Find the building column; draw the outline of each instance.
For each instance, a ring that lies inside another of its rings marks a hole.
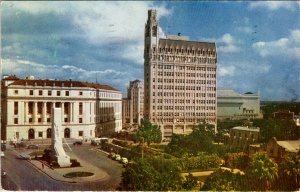
[[[38,122],[37,119],[37,113],[38,109],[37,106],[37,102],[34,102],[33,113],[33,123],[37,123]]]
[[[25,108],[24,113],[24,121],[26,125],[28,122],[28,103],[26,100],[24,103],[25,106],[23,107]]]
[[[61,102],[61,116],[62,120],[61,118],[62,123],[66,122],[64,120],[64,102]]]
[[[69,105],[70,109],[69,114],[70,119],[70,123],[74,121],[74,103],[72,102],[70,102],[70,107]]]
[[[42,121],[44,124],[47,123],[47,113],[46,115],[47,105],[46,104],[48,103],[44,102],[43,103],[42,116]]]

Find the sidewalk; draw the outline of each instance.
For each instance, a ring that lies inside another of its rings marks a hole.
[[[109,176],[106,172],[99,168],[88,163],[74,155],[69,153],[66,154],[70,156],[70,158],[75,158],[80,162],[81,166],[81,167],[64,168],[52,169],[49,167],[45,165],[43,169],[42,164],[40,161],[36,160],[27,160],[38,169],[43,172],[50,177],[55,180],[64,182],[75,183],[89,182],[94,181],[105,180],[109,178]],[[95,174],[92,176],[87,177],[67,178],[62,175],[64,175],[71,172],[91,172]]]

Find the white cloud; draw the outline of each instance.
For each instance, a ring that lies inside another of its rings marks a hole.
[[[97,76],[99,82],[102,83],[112,85],[118,85],[121,78],[121,84],[125,80],[127,83],[132,77],[126,72],[120,71],[112,69],[108,69],[101,71],[90,71],[77,67],[69,65],[60,66],[54,65],[47,65],[36,63],[31,61],[14,59],[2,59],[3,74],[15,74],[22,78],[26,76],[32,75],[38,78],[44,79],[48,78],[51,79],[55,78],[66,77],[63,79],[70,79],[72,76],[77,78],[73,80],[87,81],[95,80]]]
[[[236,69],[234,65],[233,67],[232,65],[230,66],[220,66],[218,69],[218,75],[222,77],[225,76],[234,76],[235,70]]]
[[[295,10],[295,7],[299,7],[300,3],[295,1],[254,1],[249,3],[249,8],[251,9],[260,8],[264,8],[268,10],[273,11],[280,9]]]
[[[252,48],[256,50],[259,54],[259,55],[263,57],[274,56],[281,56],[279,57],[286,56],[292,58],[298,59],[300,62],[300,57],[299,53],[300,47],[300,29],[296,29],[291,31],[289,36],[287,37],[281,38],[274,41],[267,41],[269,42],[261,41],[257,42],[253,44],[252,43]]]
[[[218,50],[219,52],[228,53],[232,53],[239,52],[240,50],[240,49],[237,44],[237,42],[233,37],[231,34],[227,33],[225,34],[221,37],[222,38],[217,39]]]
[[[133,2],[129,2],[111,1],[107,2],[101,1],[91,1],[87,2],[4,2],[5,8],[7,9],[12,8],[28,12],[32,14],[51,13],[68,15],[71,20],[70,22],[83,32],[81,35],[82,36],[91,43],[99,45],[108,45],[112,43],[120,43],[124,46],[121,57],[132,59],[139,64],[143,59],[143,51],[136,53],[136,56],[128,55],[128,50],[136,50],[141,51],[140,47],[144,45],[144,29],[147,18],[147,11],[150,9],[157,9],[158,18],[170,15],[172,11],[167,9],[164,5],[156,6],[151,2],[147,1]],[[164,32],[160,28],[160,34],[164,37]]]

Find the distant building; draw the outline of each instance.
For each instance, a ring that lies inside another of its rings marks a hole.
[[[281,110],[273,113],[273,118],[278,119],[288,119],[292,120],[296,119],[294,117],[294,112],[290,112],[289,110]]]
[[[271,139],[270,139],[266,145],[266,151],[268,156],[272,158],[276,161],[279,162],[286,156],[290,154],[299,154],[300,146],[300,140],[292,140],[276,141],[278,140],[274,137]]]
[[[244,94],[240,94],[232,90],[228,89],[221,89],[217,91],[217,115],[218,119],[241,119],[262,118],[262,115],[260,111],[260,96],[249,92]]]
[[[141,125],[140,124],[143,117],[144,109],[144,83],[139,80],[134,80],[136,81],[130,81],[129,88],[128,86],[127,98],[123,98],[122,100],[123,106],[123,127],[129,127]]]
[[[2,139],[10,140],[25,139],[38,139],[51,138],[51,108],[57,107],[62,109],[62,134],[64,138],[89,138],[97,136],[108,135],[121,130],[122,126],[122,113],[121,92],[110,86],[84,82],[68,80],[35,80],[33,76],[25,79],[20,79],[15,76],[4,76],[2,83],[1,97],[2,122],[1,127]]]
[[[240,127],[235,127],[231,129],[230,130],[230,134],[226,135],[225,136],[224,144],[246,149],[250,145],[255,144],[259,142],[260,134],[260,129],[258,128],[242,127],[238,126]]]
[[[216,80],[217,58],[216,44],[213,42],[202,42],[189,40],[188,38],[179,34],[176,36],[168,36],[165,38],[159,37],[159,27],[156,10],[149,10],[147,23],[145,25],[144,67],[145,101],[144,110],[145,118],[149,119],[152,123],[157,124],[160,128],[164,138],[171,137],[173,133],[180,134],[187,134],[192,132],[193,127],[204,121],[211,124],[216,124]]]

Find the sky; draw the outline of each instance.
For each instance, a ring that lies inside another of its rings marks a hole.
[[[66,1],[52,2],[48,1],[24,2],[1,2],[1,59],[3,74],[14,74],[21,78],[32,75],[37,79],[57,79],[66,80],[70,79],[110,85],[120,90],[125,97],[129,81],[137,79],[143,80],[143,66],[144,28],[147,17],[147,9],[157,9],[161,36],[181,33],[181,35],[188,36],[190,40],[216,42],[218,55],[217,88],[229,88],[241,93],[249,92],[260,93],[261,100],[278,101],[300,101],[300,2],[294,1],[253,1],[245,2],[223,1],[195,1],[191,2],[179,1],[161,1],[157,2],[145,1],[132,2],[118,1],[113,2],[95,1]]]

